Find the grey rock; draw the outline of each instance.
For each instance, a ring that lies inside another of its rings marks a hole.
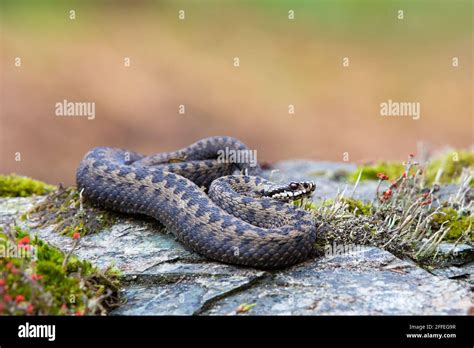
[[[193,275],[190,279],[184,276],[171,283],[163,283],[158,280],[152,283],[144,284],[134,284],[125,288],[123,294],[127,298],[128,302],[110,314],[115,315],[188,315],[199,314],[216,300],[235,291],[247,289],[256,278],[253,276],[242,275],[196,276]]]
[[[160,224],[132,219],[119,218],[115,225],[98,233],[83,236],[74,252],[77,257],[88,260],[101,269],[114,265],[123,273],[124,283],[123,295],[127,300],[126,304],[110,314],[154,315],[159,314],[196,314],[206,308],[208,302],[239,289],[244,289],[266,273],[261,271],[213,262],[185,249],[172,235],[168,234]],[[35,198],[19,198],[17,199],[0,199],[0,211],[5,222],[24,214],[39,200]],[[66,252],[72,249],[73,241],[70,237],[57,234],[52,227],[44,228],[35,228],[16,219],[18,223],[52,245]]]
[[[287,161],[276,162],[272,167],[272,170],[265,170],[264,175],[274,181],[280,183],[294,181],[314,181],[316,184],[316,190],[312,198],[314,202],[320,202],[326,199],[335,197],[339,194],[343,194],[347,197],[352,195],[354,184],[350,183],[345,179],[337,179],[339,174],[350,173],[357,169],[356,164],[333,162],[323,162],[304,160],[291,160]],[[359,183],[355,192],[353,198],[365,201],[370,201],[374,199],[376,190],[377,183],[372,181],[365,181]]]
[[[80,258],[87,259],[100,268],[114,265],[123,272],[123,295],[127,302],[112,312],[113,315],[189,315],[194,314],[211,315],[224,314],[235,315],[238,307],[244,303],[256,305],[250,310],[240,315],[275,315],[395,314],[468,314],[472,299],[471,283],[448,278],[471,277],[474,272],[472,263],[461,269],[436,270],[431,273],[420,268],[411,262],[401,260],[388,252],[372,247],[356,247],[350,252],[326,256],[303,263],[284,270],[270,272],[213,262],[186,249],[158,223],[120,216],[114,226],[83,237],[74,253]],[[319,186],[316,195],[316,200],[331,198],[344,191],[345,183],[332,179],[330,175],[312,177],[312,172],[322,171],[353,170],[352,165],[344,164],[293,161],[280,163],[275,166],[280,169],[281,180],[315,180]],[[52,228],[35,228],[26,221],[22,221],[18,218],[39,201],[41,197],[23,198],[0,198],[0,223],[7,223],[13,219],[47,242],[67,252],[72,249],[73,239],[56,234]],[[357,192],[368,200],[373,198],[376,184],[368,182],[358,186]],[[347,195],[351,193],[352,188],[349,184],[346,189]]]
[[[471,302],[471,295],[468,289],[448,279],[434,276],[428,272],[400,259],[385,251],[375,248],[362,248],[358,251],[348,254],[313,260],[276,273],[248,290],[229,296],[218,301],[204,314],[235,314],[235,309],[242,303],[253,303],[257,305],[247,314],[258,315],[317,315],[321,314],[328,315],[364,315],[383,314],[398,315],[421,314],[466,314]]]
[[[25,198],[21,197],[15,198],[4,198],[0,197],[0,224],[8,223],[13,219],[17,220],[37,203],[43,199],[43,197],[29,197]]]
[[[296,175],[315,176],[315,174],[320,175],[324,173],[330,174],[328,173],[339,171],[343,171],[349,173],[354,171],[358,168],[355,164],[338,162],[320,161],[304,160],[289,160],[276,162],[272,167],[277,170],[290,176],[292,172]]]
[[[465,282],[474,289],[474,261],[460,266],[451,266],[440,268],[435,269],[431,271],[434,274],[451,279],[455,279],[460,281]]]
[[[437,250],[438,254],[446,259],[446,263],[450,265],[460,265],[469,262],[474,261],[474,246],[470,244],[458,244],[443,242],[438,245]]]

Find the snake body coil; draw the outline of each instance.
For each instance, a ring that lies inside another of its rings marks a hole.
[[[223,149],[239,151],[247,150],[246,146],[238,140],[228,137],[211,137],[199,141],[178,151],[147,156],[114,148],[100,147],[90,150],[81,162],[77,171],[77,184],[86,199],[97,205],[124,213],[145,214],[158,220],[183,244],[202,255],[221,262],[264,268],[275,268],[287,266],[302,261],[310,256],[316,237],[316,222],[310,213],[276,197],[299,196],[310,192],[306,182],[303,189],[292,182],[291,189],[284,189],[260,177],[260,168],[243,163],[230,163],[216,159],[218,151]],[[236,169],[247,171],[246,175],[232,175]],[[207,195],[201,187],[209,188]]]

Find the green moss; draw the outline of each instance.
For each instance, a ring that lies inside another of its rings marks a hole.
[[[312,210],[316,209],[316,204],[310,201],[308,202],[300,199],[293,202],[293,203],[295,206],[304,208],[306,210]]]
[[[0,175],[0,197],[25,197],[33,195],[43,195],[53,191],[56,187],[30,178],[13,174],[9,175]]]
[[[321,207],[328,207],[332,206],[335,202],[335,201],[336,200],[328,198],[330,199],[324,199],[320,204]]]
[[[474,153],[465,151],[454,151],[456,152],[451,152],[439,158],[430,161],[426,168],[426,178],[428,184],[432,184],[436,177],[438,170],[442,167],[443,172],[439,180],[442,184],[459,182],[459,181],[463,168],[474,168]],[[470,186],[474,186],[474,178],[470,182]]]
[[[463,215],[453,208],[446,207],[441,209],[439,213],[433,216],[433,220],[431,226],[433,230],[439,230],[445,222],[444,228],[451,228],[445,238],[446,241],[455,241],[459,239],[461,235],[470,229],[474,228],[474,216],[470,215]],[[470,238],[471,242],[474,242],[474,237],[471,232]]]
[[[355,171],[349,175],[349,180],[352,182],[356,182],[359,175],[360,170],[363,169],[360,181],[369,180],[378,180],[377,174],[382,173],[386,174],[391,180],[396,178],[400,176],[404,171],[404,167],[401,163],[397,162],[379,162],[373,165],[367,165],[361,166]]]
[[[362,215],[372,215],[372,205],[369,203],[364,203],[363,201],[350,198],[342,198],[341,201],[347,204],[347,211],[353,213],[357,216]],[[305,202],[303,206],[305,210],[314,210],[318,208],[326,208],[331,206],[335,203],[333,199],[327,199],[317,204],[313,202]],[[301,199],[294,202],[295,206],[301,207],[302,205]]]
[[[100,272],[87,261],[80,260],[73,256],[67,257],[64,253],[41,240],[36,236],[32,239],[27,232],[16,227],[14,237],[6,233],[0,232],[0,245],[4,251],[15,246],[22,240],[28,240],[24,245],[29,249],[20,257],[5,257],[0,260],[0,289],[4,299],[3,308],[0,303],[0,314],[18,315],[27,314],[46,315],[89,314],[103,314],[103,309],[108,307],[113,301],[118,302],[119,281],[115,271]],[[101,306],[89,304],[100,302],[99,298],[107,288],[110,292],[109,303],[101,303]]]
[[[342,198],[341,201],[347,204],[348,204],[347,210],[352,213],[355,213],[356,216],[364,215],[368,216],[372,214],[372,205],[369,203],[364,203],[363,201],[350,198]]]
[[[81,203],[81,199],[79,193],[75,187],[70,187],[66,188],[60,188],[54,192],[50,193],[46,198],[33,209],[30,213],[41,226],[49,226],[54,225],[57,232],[61,234],[71,236],[74,232],[78,232],[83,236],[91,233],[98,232],[114,224],[116,220],[117,215],[110,212],[92,207],[85,202]]]

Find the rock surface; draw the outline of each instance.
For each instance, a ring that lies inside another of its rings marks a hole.
[[[273,181],[278,182],[299,181],[297,180],[314,181],[316,184],[316,190],[312,198],[316,202],[326,199],[333,198],[337,195],[345,192],[345,196],[350,196],[355,185],[338,180],[339,174],[353,172],[358,168],[355,164],[334,162],[320,162],[304,160],[292,160],[278,162],[273,165],[274,170],[265,174],[270,177]],[[359,184],[353,198],[366,201],[370,201],[374,199],[376,190],[377,182],[367,181]]]
[[[331,255],[311,260],[284,270],[269,272],[212,262],[184,248],[156,222],[120,217],[118,222],[111,228],[83,237],[75,253],[78,257],[87,259],[99,267],[114,265],[123,272],[123,295],[127,302],[110,314],[115,315],[235,315],[238,307],[243,304],[256,304],[245,315],[307,315],[374,314],[401,315],[405,314],[434,315],[451,314],[466,315],[472,305],[472,290],[473,264],[429,272],[408,261],[401,260],[388,252],[374,247],[358,247],[348,253]],[[350,165],[343,164],[296,162],[278,163],[282,180],[310,178],[312,172],[324,171],[351,170]],[[6,223],[13,218],[21,224],[19,217],[41,198],[0,198],[0,223]],[[344,189],[345,184],[335,180],[329,175],[315,179],[321,191],[314,199],[331,198]],[[51,228],[38,228],[31,231],[51,244],[65,251],[72,247],[72,239],[55,233]],[[373,199],[373,183],[363,183],[358,189],[358,198]],[[469,281],[457,281],[460,276]]]

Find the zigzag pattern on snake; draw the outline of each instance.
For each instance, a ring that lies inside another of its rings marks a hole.
[[[158,220],[183,244],[197,253],[221,262],[265,269],[284,267],[303,261],[310,256],[316,237],[316,222],[311,213],[293,205],[291,201],[311,194],[315,188],[313,183],[301,182],[277,185],[261,177],[261,170],[258,165],[253,167],[245,163],[231,163],[218,160],[218,151],[223,149],[240,151],[248,149],[241,141],[230,137],[218,136],[203,139],[181,150],[147,156],[124,150],[106,147],[94,148],[85,155],[78,168],[76,178],[77,184],[86,199],[96,205],[119,212],[148,215]],[[233,175],[237,170],[245,174]]]

